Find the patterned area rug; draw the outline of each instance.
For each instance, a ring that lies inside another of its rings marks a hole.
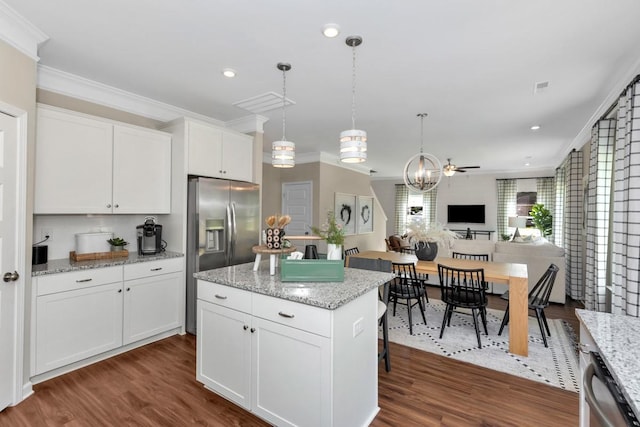
[[[443,339],[439,338],[441,323],[446,305],[441,301],[431,298],[426,307],[427,324],[425,325],[417,305],[412,309],[413,325],[413,335],[409,335],[408,315],[406,306],[398,304],[395,318],[393,314],[393,305],[389,305],[389,340],[396,343],[453,358],[458,360],[555,386],[570,391],[579,392],[578,376],[579,372],[576,350],[576,336],[569,324],[559,319],[548,319],[551,335],[548,339],[549,347],[545,348],[535,316],[529,318],[529,357],[518,356],[508,352],[508,326],[499,337],[499,329],[504,311],[487,309],[487,325],[489,336],[485,335],[480,323],[482,348],[478,348],[472,315],[453,312],[451,326],[445,328]]]

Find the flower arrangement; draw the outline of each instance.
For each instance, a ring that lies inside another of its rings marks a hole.
[[[433,223],[429,224],[426,220],[419,218],[421,219],[414,219],[407,227],[407,231],[406,235],[410,242],[414,243],[421,242],[440,243],[450,248],[452,245],[454,240],[459,237],[456,233],[448,229],[439,223]]]
[[[345,236],[344,231],[341,225],[337,224],[335,214],[333,211],[329,211],[327,215],[327,223],[322,224],[321,228],[313,226],[310,227],[314,235],[318,236],[324,239],[329,244],[343,245]]]

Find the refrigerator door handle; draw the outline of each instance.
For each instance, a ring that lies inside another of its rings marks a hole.
[[[235,252],[237,237],[237,226],[236,215],[235,202],[230,203],[231,209],[232,226],[231,228],[232,232],[230,258],[232,261],[235,257]]]
[[[226,210],[227,218],[226,237],[225,260],[226,265],[230,264],[232,258],[231,255],[233,236],[232,225],[233,221],[231,209],[231,205],[227,204]]]

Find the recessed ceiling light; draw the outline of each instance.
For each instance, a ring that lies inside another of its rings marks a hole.
[[[324,36],[329,38],[333,38],[339,35],[340,29],[338,25],[334,23],[325,24],[322,31]]]
[[[541,128],[540,125],[533,125],[529,128],[534,131],[541,129],[539,128]]]
[[[226,68],[222,70],[222,74],[226,77],[228,78],[232,78],[236,76],[236,71],[230,68]]]
[[[527,167],[531,165],[529,164],[531,163],[527,162],[523,165],[526,166],[527,166]]]

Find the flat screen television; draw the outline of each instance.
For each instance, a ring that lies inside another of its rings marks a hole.
[[[472,223],[485,224],[485,205],[448,205],[447,214],[447,223]]]

